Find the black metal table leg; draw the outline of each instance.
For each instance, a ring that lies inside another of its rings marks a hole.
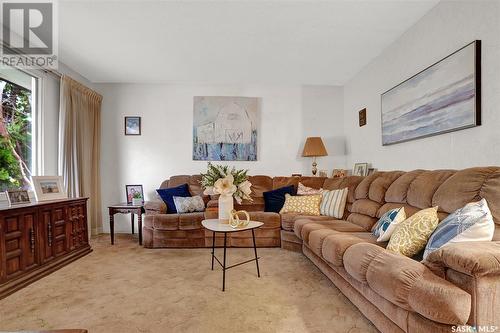
[[[132,234],[134,234],[134,229],[135,225],[134,227],[135,221],[135,214],[133,213],[131,213],[131,224]]]
[[[227,236],[227,232],[224,232],[224,246],[223,253],[224,251],[223,266],[223,282],[222,291],[225,291],[225,280],[226,262],[226,246]]]
[[[257,270],[258,276],[260,279],[260,273],[258,259],[256,247],[256,242],[255,238],[254,229],[252,229],[252,234],[254,249],[255,258]]]
[[[215,247],[215,230],[213,233],[212,250],[212,257],[211,270],[215,269],[214,268],[214,259],[215,253],[214,255]]]

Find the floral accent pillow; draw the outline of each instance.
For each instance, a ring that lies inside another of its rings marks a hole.
[[[322,194],[323,190],[324,189],[316,189],[306,186],[299,182],[297,191],[297,195],[315,195]]]
[[[437,211],[438,207],[434,207],[432,208],[424,209],[419,211],[401,223],[396,229],[390,239],[386,249],[410,257],[414,256],[424,249],[430,236],[437,226],[439,222]]]
[[[320,204],[322,199],[322,195],[298,196],[292,196],[289,194],[285,194],[285,202],[283,207],[280,211],[280,214],[287,213],[297,213],[307,215],[320,216]]]
[[[205,204],[201,196],[185,197],[180,197],[174,196],[173,199],[177,212],[178,213],[202,212],[205,210]]]

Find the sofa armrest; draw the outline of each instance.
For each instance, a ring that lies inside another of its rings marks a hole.
[[[152,201],[147,201],[144,203],[144,207],[146,215],[165,214],[167,211],[167,207],[163,200],[154,200]]]
[[[433,271],[436,275],[444,276],[446,269],[450,268],[461,273],[476,277],[496,274],[500,274],[500,242],[495,242],[471,242],[455,243],[447,245],[431,253],[423,263]]]

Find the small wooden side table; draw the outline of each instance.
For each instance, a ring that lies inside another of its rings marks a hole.
[[[132,234],[134,234],[134,227],[135,215],[139,216],[138,217],[138,223],[139,245],[142,245],[142,215],[145,211],[143,205],[134,205],[126,203],[122,203],[118,204],[112,205],[108,207],[109,213],[110,228],[111,244],[114,245],[114,214],[118,213],[125,214],[131,213],[131,222]]]

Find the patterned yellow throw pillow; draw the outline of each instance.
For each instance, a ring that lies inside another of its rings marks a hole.
[[[320,215],[320,205],[322,197],[321,195],[297,196],[292,196],[289,194],[285,194],[285,203],[279,213],[298,213],[306,215],[312,215],[316,216]]]
[[[409,257],[412,257],[424,249],[430,236],[437,226],[439,222],[437,211],[438,207],[434,207],[432,208],[424,209],[419,211],[401,223],[394,232],[389,241],[387,246],[387,250],[399,253]]]

